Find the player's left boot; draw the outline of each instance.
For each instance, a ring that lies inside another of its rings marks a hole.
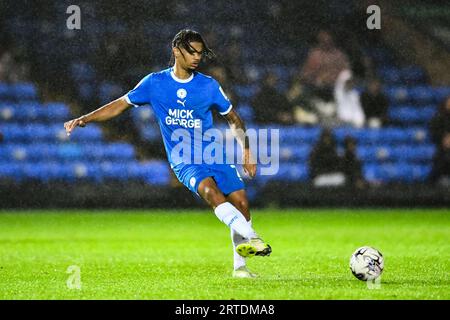
[[[249,271],[247,267],[246,266],[242,266],[235,270],[234,269],[232,276],[235,278],[256,278],[257,276],[257,275]]]
[[[244,257],[263,256],[268,256],[271,254],[272,250],[269,244],[265,243],[261,238],[253,238],[246,242],[242,243],[237,246],[236,247],[236,252],[240,255]]]

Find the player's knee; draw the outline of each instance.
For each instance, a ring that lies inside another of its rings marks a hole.
[[[249,205],[247,199],[239,199],[236,204],[236,205],[240,211],[247,213],[248,211],[248,210]]]
[[[218,188],[213,186],[205,186],[204,189],[203,193],[209,202],[214,203],[221,200],[218,200],[223,197],[223,196]]]

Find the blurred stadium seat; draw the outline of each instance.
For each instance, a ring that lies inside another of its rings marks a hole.
[[[77,130],[68,138],[62,124],[71,117],[70,110],[66,104],[58,102],[38,103],[37,98],[37,92],[34,85],[27,83],[12,86],[0,84],[0,94],[4,97],[17,101],[13,103],[0,102],[0,128],[5,140],[0,146],[0,178],[8,178],[19,182],[24,180],[47,182],[54,180],[72,182],[83,180],[98,182],[109,180],[127,181],[132,180],[139,180],[154,185],[167,185],[170,179],[168,164],[159,162],[150,162],[142,163],[137,161],[134,146],[128,143],[120,142],[104,142],[102,131],[97,124],[90,124],[85,128]]]

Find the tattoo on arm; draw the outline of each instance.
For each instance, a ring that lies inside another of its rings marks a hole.
[[[248,149],[249,147],[249,139],[247,135],[246,134],[246,128],[244,122],[234,110],[231,110],[225,117],[228,122],[233,133],[236,138],[240,144],[244,149]]]

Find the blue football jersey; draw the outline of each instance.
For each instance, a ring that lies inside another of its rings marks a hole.
[[[194,71],[188,79],[178,79],[173,72],[173,67],[158,72],[149,74],[140,81],[135,88],[126,95],[127,102],[137,107],[149,104],[152,108],[159,124],[169,162],[172,167],[184,163],[187,158],[183,157],[187,151],[190,163],[194,163],[194,158],[202,154],[204,148],[212,142],[203,141],[202,136],[207,130],[213,128],[212,109],[215,108],[220,114],[225,115],[232,109],[232,105],[217,81],[211,77]]]

